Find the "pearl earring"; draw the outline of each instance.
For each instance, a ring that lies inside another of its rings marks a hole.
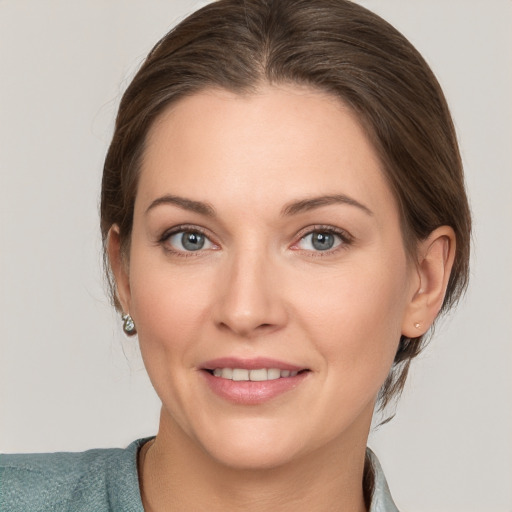
[[[132,336],[136,334],[137,333],[136,329],[135,324],[132,318],[129,314],[124,314],[122,315],[123,325],[123,329],[126,335],[128,336]]]

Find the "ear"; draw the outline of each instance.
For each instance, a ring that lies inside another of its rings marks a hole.
[[[122,254],[119,227],[115,223],[109,230],[107,241],[107,250],[111,268],[113,273],[116,285],[116,294],[122,308],[125,313],[129,313],[130,309],[131,298],[128,263],[126,260],[126,256]]]
[[[435,230],[424,240],[418,244],[416,269],[418,278],[414,280],[412,293],[402,325],[402,335],[413,339],[426,333],[436,318],[442,306],[455,256],[456,240],[455,234],[452,228],[448,226],[441,226]]]

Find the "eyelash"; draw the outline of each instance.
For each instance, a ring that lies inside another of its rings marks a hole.
[[[342,229],[327,225],[315,225],[305,228],[298,236],[298,241],[293,244],[292,248],[296,246],[308,236],[317,233],[334,235],[340,239],[340,243],[336,247],[322,251],[318,250],[317,251],[303,250],[297,247],[293,250],[305,252],[310,257],[316,258],[319,257],[327,257],[336,253],[339,251],[345,250],[354,243],[354,237],[346,231]]]
[[[194,225],[178,225],[164,232],[159,238],[157,243],[162,246],[165,252],[169,253],[175,256],[187,258],[188,257],[196,257],[206,252],[202,250],[194,251],[183,251],[174,249],[167,243],[172,236],[181,233],[190,233],[203,235],[210,243],[216,246],[217,244],[213,242],[204,229]]]
[[[333,254],[341,250],[346,250],[354,241],[354,237],[344,230],[325,225],[314,225],[303,229],[297,237],[297,241],[292,244],[291,249],[296,251],[300,251],[307,254],[311,257],[325,257]],[[194,225],[178,225],[164,232],[159,238],[157,243],[168,253],[181,257],[196,257],[204,253],[204,250],[192,251],[183,251],[174,249],[168,243],[169,239],[174,235],[181,233],[194,233],[202,235],[213,245],[218,246],[213,242],[204,229]],[[308,236],[317,233],[334,235],[340,239],[340,244],[333,248],[322,251],[320,250],[315,251],[297,248],[294,248]]]

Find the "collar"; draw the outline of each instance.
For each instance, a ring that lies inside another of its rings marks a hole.
[[[369,512],[399,512],[393,501],[384,473],[376,455],[367,447],[367,456],[374,470],[374,488]]]

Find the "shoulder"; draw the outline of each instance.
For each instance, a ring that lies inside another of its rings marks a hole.
[[[23,454],[13,455],[0,455],[0,509],[4,512],[31,511],[50,511],[55,512],[71,510],[79,512],[91,511],[126,510],[137,512],[141,510],[137,471],[137,451],[145,440],[138,440],[125,449],[103,449],[91,450],[79,453]]]

